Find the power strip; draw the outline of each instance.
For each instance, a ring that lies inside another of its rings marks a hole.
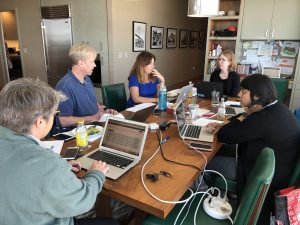
[[[215,197],[209,197],[204,200],[203,204],[203,208],[206,213],[210,216],[216,219],[220,219],[221,220],[226,219],[230,216],[232,212],[232,208],[230,204],[219,196]]]

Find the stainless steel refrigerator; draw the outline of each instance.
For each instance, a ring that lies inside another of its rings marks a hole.
[[[56,6],[54,7],[42,7],[42,29],[45,61],[46,71],[47,69],[48,83],[54,87],[59,80],[66,74],[68,69],[71,68],[71,61],[68,55],[69,50],[72,45],[72,33],[71,20],[69,12],[69,6]],[[64,13],[61,13],[63,10],[60,9],[64,7]],[[60,18],[62,17],[68,17],[66,18]]]

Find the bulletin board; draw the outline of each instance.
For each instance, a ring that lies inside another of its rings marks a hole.
[[[238,68],[238,73],[248,75],[253,74],[259,72],[261,73],[264,67],[273,68],[280,67],[281,72],[281,76],[286,77],[294,77],[299,48],[299,41],[247,41],[242,43],[243,49],[242,55],[242,59]]]

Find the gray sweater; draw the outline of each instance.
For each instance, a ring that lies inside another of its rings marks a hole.
[[[0,205],[0,224],[3,225],[55,225],[72,225],[74,216],[81,214],[91,209],[96,200],[97,194],[101,191],[105,178],[103,173],[96,171],[88,172],[83,179],[78,179],[75,174],[71,171],[71,166],[57,154],[43,148],[34,140],[29,137],[23,135],[19,135],[4,127],[0,126]]]

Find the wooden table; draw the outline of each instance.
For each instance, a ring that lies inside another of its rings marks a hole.
[[[136,209],[135,214],[135,224],[142,224],[143,217],[148,213],[163,218],[167,216],[176,204],[167,204],[159,202],[148,194],[144,188],[141,181],[141,169],[144,164],[153,154],[157,149],[159,145],[157,134],[149,130],[142,158],[139,164],[126,173],[117,180],[107,179],[96,203],[96,210],[97,216],[111,216],[110,197],[123,202],[128,205],[132,206]],[[169,201],[178,201],[192,184],[199,174],[200,170],[186,166],[179,165],[174,163],[165,161],[160,152],[147,164],[143,175],[146,185],[151,192],[161,199]],[[203,168],[205,161],[202,155],[195,151],[188,148],[180,138],[176,124],[169,127],[166,131],[162,131],[162,138],[169,136],[170,138],[166,143],[162,145],[165,157],[171,160],[182,163],[194,165],[200,168]],[[145,174],[154,172],[158,173],[163,170],[169,172],[172,176],[171,178],[160,176],[158,182],[152,182],[145,178]],[[212,158],[220,147],[220,143],[214,140],[212,152],[203,152],[209,161]],[[152,115],[148,118],[147,122],[160,122],[160,117],[156,117]],[[210,101],[203,100],[199,102],[200,107],[205,107],[210,105]],[[99,146],[99,141],[93,142],[91,150]],[[67,142],[64,147],[72,145],[75,141]],[[85,172],[80,172],[81,176]]]

